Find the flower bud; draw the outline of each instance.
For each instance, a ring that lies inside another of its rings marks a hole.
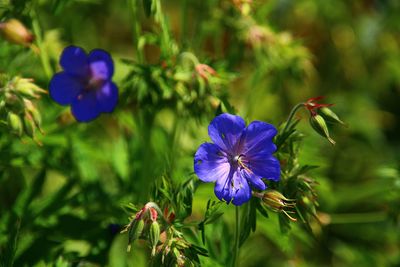
[[[5,108],[6,104],[7,103],[3,100],[1,100],[0,103],[0,112]]]
[[[276,212],[281,212],[285,214],[289,219],[293,221],[297,221],[297,220],[289,215],[289,213],[294,213],[291,211],[286,211],[285,209],[289,208],[294,208],[296,204],[294,200],[288,199],[282,194],[279,192],[275,190],[268,190],[264,193],[253,193],[254,196],[261,198],[264,204],[273,211]]]
[[[128,225],[129,229],[128,236],[128,243],[127,252],[129,252],[131,248],[131,243],[135,240],[139,238],[144,228],[144,221],[142,220],[134,220],[132,223],[132,225]]]
[[[36,107],[31,103],[31,104],[28,108],[27,106],[27,110],[31,116],[35,125],[39,130],[43,135],[43,132],[41,128],[42,120],[41,114],[40,113]],[[28,100],[27,100],[27,101],[31,102]]]
[[[155,208],[151,207],[149,209],[150,219],[154,222],[157,220],[158,214]]]
[[[9,112],[8,114],[7,121],[10,128],[13,133],[20,137],[22,136],[23,131],[23,127],[21,117],[16,114],[12,112]]]
[[[328,128],[325,121],[323,117],[317,114],[315,115],[310,116],[310,124],[315,131],[319,134],[324,137],[333,145],[335,145],[335,141],[330,137],[329,133]]]
[[[332,110],[327,107],[323,107],[319,110],[319,114],[324,117],[324,119],[328,122],[334,123],[338,123],[344,125],[345,123],[341,120],[339,118]]]
[[[5,22],[1,23],[0,24],[0,30],[5,38],[9,41],[13,43],[25,46],[29,46],[33,41],[34,37],[32,34],[19,20],[15,19],[11,19]]]
[[[160,235],[160,227],[157,221],[153,221],[150,227],[149,235],[150,243],[152,247],[152,256],[155,256],[156,251],[156,247],[159,241]]]
[[[15,92],[18,93],[24,97],[33,98],[38,98],[40,97],[39,93],[46,93],[48,92],[44,90],[39,87],[35,84],[34,84],[32,79],[19,78],[15,79],[14,84]]]
[[[279,211],[283,209],[286,205],[285,202],[289,200],[279,192],[275,190],[267,190],[262,197],[263,202],[274,211]]]
[[[25,134],[32,138],[36,137],[35,136],[35,133],[36,127],[32,117],[29,113],[25,113],[24,119],[23,119]]]

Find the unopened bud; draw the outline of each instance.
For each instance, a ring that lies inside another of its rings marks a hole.
[[[151,207],[149,209],[150,219],[154,222],[157,220],[158,214],[155,208]]]
[[[25,113],[24,119],[23,119],[25,134],[32,138],[36,137],[35,136],[36,125],[35,124],[32,117],[29,113]]]
[[[189,244],[183,239],[180,238],[176,240],[176,247],[180,249],[185,249],[189,247]]]
[[[335,145],[335,141],[330,137],[329,133],[328,128],[325,121],[323,117],[317,114],[315,115],[310,116],[310,124],[315,131],[319,134],[324,137],[333,145]]]
[[[13,133],[20,137],[22,136],[23,130],[23,126],[21,118],[16,114],[12,112],[9,112],[8,114],[7,121],[10,128]]]
[[[294,213],[291,211],[284,210],[289,208],[290,209],[295,207],[296,203],[291,199],[286,198],[284,195],[279,192],[275,190],[268,190],[264,193],[253,193],[255,196],[261,198],[264,204],[273,211],[276,212],[281,212],[285,214],[289,219],[293,221],[297,221],[297,220],[289,215],[289,213]]]
[[[275,190],[268,190],[263,194],[262,199],[264,203],[265,204],[273,210],[275,211],[279,211],[286,207],[286,204],[284,204],[290,200],[286,198],[286,197],[279,192]]]
[[[160,235],[160,227],[157,221],[153,221],[150,227],[149,235],[150,243],[152,247],[152,256],[155,256],[156,251],[156,247],[159,241]]]
[[[1,100],[0,103],[0,112],[5,108],[6,104],[7,103],[3,100]]]
[[[32,79],[19,78],[15,80],[15,85],[14,85],[16,93],[18,93],[22,95],[23,96],[31,98],[38,98],[40,97],[39,93],[47,93],[47,91],[42,89],[35,84],[34,84]]]
[[[339,118],[332,110],[327,107],[321,107],[323,108],[319,109],[319,114],[324,117],[324,119],[328,122],[334,123],[338,123],[344,125],[346,124],[341,120]]]
[[[13,43],[25,46],[29,46],[33,41],[34,38],[32,34],[19,20],[15,19],[11,19],[5,22],[1,23],[0,24],[0,30],[3,34],[4,37],[9,41]]]
[[[127,227],[129,227],[128,238],[128,244],[127,251],[129,252],[131,248],[131,243],[135,240],[139,238],[142,233],[144,226],[144,221],[142,220],[135,220],[131,223],[133,224]]]
[[[39,130],[43,135],[43,132],[41,128],[42,120],[41,114],[40,113],[37,108],[33,105],[31,101],[24,99],[25,106],[27,111],[30,114],[33,121],[35,125]]]

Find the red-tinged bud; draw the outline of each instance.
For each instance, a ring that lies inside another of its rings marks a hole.
[[[197,64],[195,67],[195,69],[198,75],[204,79],[204,80],[208,81],[208,79],[209,75],[214,76],[218,75],[217,74],[217,72],[211,67],[205,64]]]
[[[0,24],[0,30],[5,38],[9,41],[13,43],[25,46],[29,46],[32,44],[34,37],[32,34],[19,20],[15,19],[11,19],[5,22],[1,23]]]
[[[155,209],[152,207],[150,207],[149,210],[150,215],[150,219],[154,222],[157,220],[158,214],[156,210],[157,209]]]
[[[304,105],[310,112],[312,116],[315,116],[317,114],[317,110],[318,110],[324,107],[328,107],[334,105],[332,104],[327,104],[317,103],[318,101],[323,99],[325,97],[323,96],[319,96],[317,97],[308,99],[304,104]]]
[[[173,212],[172,211],[168,217],[168,222],[171,223],[174,221],[175,217],[175,213]]]

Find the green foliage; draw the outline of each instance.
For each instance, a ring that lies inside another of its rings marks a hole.
[[[398,266],[400,262],[399,245],[400,202],[399,130],[400,59],[399,23],[400,5],[395,1],[317,1],[313,0],[263,1],[226,0],[214,1],[174,0],[113,1],[95,0],[0,1],[0,25],[14,18],[22,23],[12,29],[13,44],[1,25],[0,48],[0,266],[226,266],[231,263],[236,230],[234,207],[217,200],[210,185],[202,184],[193,173],[193,155],[199,145],[207,140],[207,126],[214,115],[226,112],[239,114],[248,121],[261,120],[280,125],[298,102],[302,108],[307,99],[323,94],[334,106],[318,111],[324,120],[322,134],[336,140],[335,147],[316,134],[307,121],[310,115],[302,109],[296,111],[291,121],[281,124],[275,143],[282,170],[280,183],[267,182],[268,191],[254,191],[251,201],[240,207],[239,247],[238,266]],[[103,48],[112,54],[115,65],[115,80],[120,92],[119,104],[114,112],[87,124],[76,123],[67,108],[59,106],[45,94],[52,74],[59,70],[58,60],[62,49],[71,43],[88,49]],[[135,232],[135,217],[149,201],[158,205],[157,220],[143,221],[143,228]],[[127,222],[129,234],[119,234]],[[125,252],[128,243],[132,245],[131,252]],[[321,122],[315,126],[321,131]]]

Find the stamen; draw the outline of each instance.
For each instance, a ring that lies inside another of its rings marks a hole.
[[[242,155],[236,157],[238,157],[237,163],[238,161],[239,166],[241,167],[250,173],[253,173],[244,163],[242,160]]]

